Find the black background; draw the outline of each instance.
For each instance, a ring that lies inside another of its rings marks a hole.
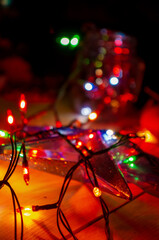
[[[47,1],[22,1],[12,0],[9,12],[7,9],[1,9],[0,26],[0,32],[1,36],[10,38],[14,45],[15,49],[19,43],[23,43],[25,47],[21,53],[31,64],[35,74],[42,76],[50,72],[57,74],[62,71],[65,76],[69,75],[70,68],[73,62],[76,52],[74,51],[68,53],[60,51],[55,40],[58,34],[63,31],[71,31],[80,32],[83,25],[87,22],[92,22],[98,27],[105,28],[117,31],[121,31],[127,34],[134,36],[137,40],[137,53],[144,61],[146,65],[146,69],[143,84],[158,92],[158,52],[159,13],[158,15],[159,5],[158,1],[148,1],[146,2],[142,0],[136,1],[92,1]]]

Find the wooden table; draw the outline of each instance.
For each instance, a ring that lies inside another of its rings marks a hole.
[[[130,187],[133,192],[134,196],[140,196],[118,209],[118,206],[125,203],[126,201],[106,193],[102,193],[105,200],[110,210],[110,215],[109,219],[112,239],[117,240],[136,240],[140,239],[148,240],[152,239],[157,240],[159,239],[159,199],[146,193],[142,193],[142,190],[130,183]],[[73,230],[79,240],[86,240],[84,239],[97,240],[106,239],[104,226],[104,222],[101,209],[98,198],[94,197],[91,189],[84,183],[72,180],[69,188],[62,204],[62,208],[66,215]],[[29,186],[26,186],[23,179],[21,166],[18,166],[9,181],[16,193],[22,207],[26,208],[31,208],[32,205],[38,205],[52,203],[57,201],[60,189],[64,179],[63,177],[34,169],[30,169],[30,181]],[[27,210],[23,210],[24,226],[24,240],[41,240],[62,239],[58,231],[56,223],[56,209],[34,212]],[[8,188],[5,185],[0,191],[0,239],[6,240],[10,240],[14,239],[14,222],[13,209],[11,195]],[[9,163],[1,160],[0,163],[0,179],[2,179]],[[18,217],[18,232],[20,232],[20,217]],[[68,235],[64,229],[67,239],[73,239]]]

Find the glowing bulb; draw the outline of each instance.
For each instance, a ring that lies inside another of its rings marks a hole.
[[[122,39],[119,37],[115,39],[115,45],[117,46],[121,46],[123,43]]]
[[[100,69],[97,69],[96,68],[95,73],[97,77],[101,77],[103,74],[103,70],[99,68]]]
[[[76,147],[79,148],[81,147],[83,143],[81,142],[83,141],[79,141],[76,143]]]
[[[83,107],[81,110],[81,114],[84,116],[88,116],[92,111],[92,109],[90,107],[86,106],[87,107]]]
[[[0,137],[4,137],[5,136],[5,132],[1,130],[0,131]]]
[[[95,112],[91,112],[93,113],[90,113],[88,117],[90,121],[91,120],[92,121],[96,119],[97,117],[97,113]]]
[[[75,35],[71,40],[70,42],[72,46],[77,46],[79,42],[79,36],[77,35]]]
[[[109,81],[111,85],[115,85],[114,86],[118,84],[119,83],[119,79],[116,77],[111,77]]]
[[[28,168],[23,168],[23,174],[28,174],[29,173]]]
[[[94,134],[92,133],[90,133],[88,137],[90,138],[88,139],[93,139],[94,138]]]
[[[136,164],[132,163],[128,165],[132,168],[136,167],[135,166],[135,165]]]
[[[25,108],[26,104],[25,100],[22,100],[20,103],[20,108],[23,109]]]
[[[96,78],[95,82],[96,82],[97,85],[99,85],[103,84],[103,82],[102,78]]]
[[[145,138],[145,142],[156,143],[158,143],[158,141],[156,137],[148,130],[144,130],[146,131],[138,131],[137,134],[139,137],[144,137]]]
[[[20,99],[19,106],[21,111],[24,111],[22,112],[26,111],[26,108],[27,104],[25,99],[25,95],[23,94],[21,94]]]
[[[86,82],[84,85],[85,90],[90,91],[93,89],[93,84],[89,82]]]
[[[122,48],[118,47],[116,47],[115,46],[114,51],[116,54],[121,54],[122,52]]]
[[[112,129],[108,129],[106,132],[107,135],[109,136],[113,136],[114,132]]]
[[[61,37],[60,43],[65,46],[67,46],[69,43],[69,38],[65,37],[63,37],[62,39]]]
[[[32,152],[32,156],[35,157],[37,156],[38,150],[37,149],[33,149]]]
[[[9,115],[8,118],[8,122],[11,126],[13,124],[14,120],[13,116],[11,115]]]
[[[93,194],[94,192],[95,197],[100,197],[102,193],[100,189],[98,187],[94,187],[93,190]]]

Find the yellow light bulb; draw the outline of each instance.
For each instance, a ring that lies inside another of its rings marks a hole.
[[[94,187],[93,190],[93,194],[94,192],[95,197],[100,197],[102,193],[100,189],[98,187]]]
[[[96,119],[97,117],[97,113],[95,112],[91,112],[93,113],[90,113],[88,117],[90,121],[91,120],[92,121]]]

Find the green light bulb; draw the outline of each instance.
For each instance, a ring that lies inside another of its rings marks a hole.
[[[62,37],[60,40],[61,45],[67,46],[68,45],[70,41],[69,42],[69,38],[65,37]]]
[[[132,155],[134,156],[131,156],[127,158],[122,162],[124,163],[128,164],[126,163],[132,163],[136,161],[137,157],[138,156]]]
[[[79,35],[74,35],[70,42],[70,44],[74,47],[76,47],[79,43]]]

